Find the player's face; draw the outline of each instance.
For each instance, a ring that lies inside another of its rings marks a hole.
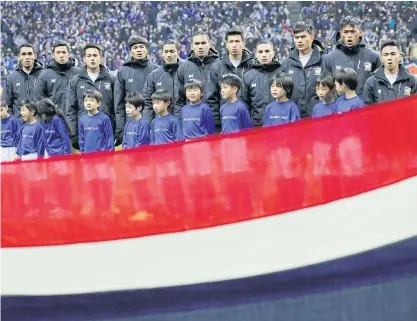
[[[286,96],[286,93],[284,89],[278,84],[273,83],[271,86],[271,94],[274,99],[280,99]]]
[[[60,47],[55,47],[53,54],[53,57],[57,63],[62,64],[66,64],[69,60],[69,54],[68,50],[66,46],[58,46]]]
[[[270,64],[275,54],[274,50],[272,46],[268,44],[260,44],[262,45],[258,45],[256,49],[256,59],[262,64]]]
[[[143,44],[136,44],[132,46],[131,51],[131,55],[135,60],[139,60],[146,59],[148,55],[148,51],[145,45]]]
[[[100,105],[98,101],[93,97],[88,97],[88,96],[84,98],[84,105],[85,109],[89,112],[92,112],[97,111]]]
[[[359,39],[362,33],[362,31],[356,26],[352,26],[346,25],[341,31],[341,38],[345,46],[351,47],[356,45],[359,43]]]
[[[26,105],[23,105],[21,108],[21,117],[22,117],[24,121],[28,121],[33,117],[34,113],[33,111],[31,112],[27,107],[26,109]]]
[[[32,48],[28,47],[24,47],[20,49],[19,58],[19,59],[22,64],[24,68],[31,68],[34,66],[34,62],[36,58],[36,54],[34,52]]]
[[[138,115],[139,113],[138,109],[133,105],[129,103],[126,103],[125,106],[126,114],[130,117],[134,117]]]
[[[390,71],[393,71],[397,69],[400,63],[401,59],[400,51],[399,51],[398,47],[394,46],[387,46],[382,49],[381,54],[381,60],[384,67]]]
[[[154,108],[155,113],[159,115],[163,115],[163,114],[167,113],[168,107],[170,105],[170,101],[166,102],[162,100],[152,100],[153,110]]]
[[[210,48],[210,43],[208,37],[205,35],[197,35],[193,37],[192,42],[192,49],[197,57],[198,57],[202,58],[207,56]]]
[[[230,53],[233,55],[241,55],[245,44],[240,35],[230,35],[227,40],[226,47],[229,53]]]
[[[232,87],[231,85],[225,84],[221,84],[221,94],[223,99],[228,99],[232,98],[237,91],[236,88]]]
[[[178,58],[178,51],[175,44],[167,44],[163,46],[163,59],[166,65],[167,64],[173,64],[177,62]]]
[[[306,31],[304,31],[294,35],[294,42],[296,46],[297,49],[301,52],[307,51],[307,53],[309,49],[312,48],[312,43],[314,39],[314,35],[312,35]]]
[[[94,70],[99,68],[101,57],[99,50],[96,48],[88,48],[85,53],[84,60],[85,65],[86,63],[87,68]]]
[[[332,92],[332,91],[329,87],[325,86],[322,84],[318,84],[316,87],[316,93],[319,98],[320,101],[322,101],[326,100],[331,96]]]
[[[7,118],[8,112],[8,108],[4,107],[0,107],[0,118],[3,119]]]
[[[201,92],[200,88],[196,87],[186,88],[186,94],[187,100],[191,102],[192,103],[197,103],[201,101]]]

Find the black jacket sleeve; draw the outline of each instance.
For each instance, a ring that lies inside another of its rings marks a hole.
[[[72,134],[73,136],[78,134],[78,113],[79,109],[77,97],[77,88],[76,88],[78,76],[76,75],[71,78],[71,79],[69,83],[68,92],[66,99],[66,118]]]
[[[209,73],[209,76],[207,82],[207,102],[212,110],[215,121],[216,124],[220,124],[220,89],[218,81],[218,73],[216,69],[217,69],[215,64],[211,69]]]
[[[184,87],[184,72],[182,66],[180,66],[177,72],[178,87],[177,98],[174,105],[174,112],[175,116],[179,119],[181,119],[181,110],[184,105],[186,105],[186,97]]]
[[[374,91],[374,77],[371,77],[366,80],[362,96],[362,98],[365,104],[372,104],[376,102],[376,99]]]
[[[116,129],[115,133],[118,135],[123,134],[124,128],[126,121],[126,113],[124,103],[125,98],[126,94],[124,81],[121,76],[121,70],[119,70],[116,77],[114,85],[114,107],[115,111]]]
[[[155,91],[154,72],[151,72],[148,76],[145,83],[144,87],[144,91],[145,105],[143,112],[143,116],[145,116],[151,122],[154,118],[155,114],[153,109],[151,96]]]

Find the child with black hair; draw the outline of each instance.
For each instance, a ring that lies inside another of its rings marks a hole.
[[[337,109],[337,113],[339,114],[361,108],[365,106],[364,102],[357,96],[356,91],[358,84],[358,75],[354,69],[348,68],[343,68],[335,73],[335,83],[338,94],[342,96],[338,98],[336,102]]]
[[[142,111],[145,105],[145,101],[144,97],[140,94],[136,92],[132,92],[126,96],[125,101],[126,114],[130,119],[126,123],[124,130],[122,146],[122,150],[134,148],[150,144],[150,125],[148,121],[145,117],[142,117]]]
[[[294,101],[290,100],[293,92],[294,86],[292,79],[290,76],[282,73],[275,77],[271,81],[271,94],[275,100],[268,105],[265,109],[264,120],[263,126],[266,127],[290,123],[300,120],[299,108]]]
[[[221,80],[221,92],[222,98],[227,100],[227,102],[221,106],[220,111],[222,129],[221,134],[238,132],[244,129],[253,128],[253,123],[250,117],[247,105],[241,100],[237,98],[237,93],[241,86],[242,82],[238,75],[233,74],[229,73],[224,75]]]
[[[176,117],[168,112],[168,107],[170,106],[172,99],[172,95],[165,89],[159,89],[154,92],[151,97],[152,101],[153,109],[156,115],[151,124],[150,137],[151,145],[159,145],[164,144],[171,143],[184,140],[184,138],[180,122]]]
[[[186,83],[184,87],[185,94],[188,102],[181,110],[183,133],[186,140],[201,138],[206,137],[207,135],[215,133],[215,127],[213,114],[209,106],[202,98],[204,91],[204,87],[201,81],[193,79]]]
[[[336,113],[336,108],[337,108],[334,96],[335,92],[335,81],[334,76],[330,73],[326,72],[317,78],[316,85],[316,93],[320,101],[320,102],[315,105],[313,109],[312,118],[318,118],[334,114]]]
[[[65,118],[58,107],[50,99],[46,98],[37,102],[37,108],[42,122],[44,126],[45,132],[45,157],[52,156],[66,155],[71,154],[71,150],[70,131],[68,124]]]
[[[80,118],[79,123],[79,144],[81,154],[86,153],[100,151],[114,151],[114,140],[113,131],[110,119],[105,113],[98,111],[98,109],[102,102],[102,96],[100,92],[95,90],[86,90],[83,95],[83,99],[84,107],[88,113]]]
[[[21,102],[21,115],[24,122],[22,127],[17,149],[17,155],[15,159],[26,160],[34,160],[39,158],[44,157],[45,151],[45,135],[43,126],[38,122],[35,117],[37,113],[36,103],[32,100],[28,99]]]
[[[1,130],[1,162],[13,161],[16,156],[16,148],[18,145],[21,129],[21,125],[18,119],[13,115],[9,114],[8,106],[5,102],[1,101],[0,104]]]

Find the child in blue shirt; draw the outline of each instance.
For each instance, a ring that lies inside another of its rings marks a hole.
[[[87,90],[83,95],[83,99],[84,107],[88,113],[80,118],[79,123],[79,144],[81,154],[86,153],[100,151],[114,151],[114,141],[113,130],[110,119],[106,114],[98,111],[99,108],[102,101],[102,96],[100,92],[95,90]]]
[[[145,104],[145,100],[143,96],[137,92],[133,92],[128,94],[125,100],[126,115],[130,118],[126,123],[123,136],[122,150],[134,148],[150,144],[150,125],[148,121],[144,116],[143,118],[141,112],[143,109]]]
[[[290,99],[292,95],[294,87],[292,79],[290,76],[282,73],[275,77],[271,81],[271,94],[275,101],[266,106],[265,110],[263,126],[266,127],[270,126],[286,124],[294,122],[300,119],[299,109],[295,102]]]
[[[0,102],[1,131],[1,162],[6,162],[15,160],[16,156],[16,148],[18,145],[19,139],[20,137],[21,125],[17,118],[13,115],[9,114],[8,105],[4,102]]]
[[[70,138],[70,131],[69,127],[65,118],[59,109],[50,99],[46,98],[41,100],[37,102],[37,108],[40,115],[41,121],[43,123],[45,132],[45,157],[52,156],[67,155],[72,153]]]
[[[215,133],[214,117],[208,104],[201,99],[204,92],[204,88],[202,82],[193,79],[185,84],[184,88],[187,99],[189,103],[181,109],[181,113],[183,133],[186,140],[206,137],[207,135]]]
[[[331,73],[325,72],[321,76],[317,78],[316,85],[316,93],[320,101],[314,106],[312,114],[312,118],[318,118],[334,114],[337,112],[337,108],[336,103],[334,98],[335,90],[335,81],[334,77]]]
[[[170,105],[172,99],[172,95],[165,89],[159,89],[154,92],[151,97],[154,110],[157,116],[152,120],[150,134],[150,139],[151,145],[158,145],[176,142],[184,140],[184,138],[180,122],[176,117],[168,112],[168,108]]]
[[[27,160],[34,160],[43,157],[45,153],[44,130],[43,126],[39,123],[37,121],[35,117],[37,113],[36,103],[32,100],[29,99],[22,102],[21,112],[21,116],[24,123],[22,127],[19,141],[17,149],[17,155],[16,159]]]
[[[348,68],[343,68],[335,73],[335,81],[336,89],[340,96],[336,102],[337,109],[337,113],[339,114],[361,108],[365,106],[364,102],[358,97],[356,93],[356,89],[358,85],[358,76],[355,70]]]
[[[224,75],[221,79],[221,92],[222,98],[227,100],[227,103],[221,106],[220,111],[222,129],[221,134],[240,132],[239,131],[250,128],[253,128],[253,123],[250,117],[247,105],[241,100],[237,99],[237,93],[242,85],[241,79],[237,75],[229,73]]]

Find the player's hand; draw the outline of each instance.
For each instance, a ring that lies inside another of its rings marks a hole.
[[[116,134],[116,139],[115,137],[114,145],[117,146],[121,145],[123,141],[123,136],[120,134]]]
[[[80,149],[79,144],[79,139],[78,135],[74,135],[72,136],[71,137],[71,143],[73,148],[78,150]]]

